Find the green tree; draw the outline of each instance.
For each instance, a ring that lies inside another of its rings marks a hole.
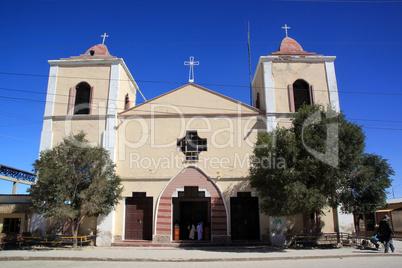
[[[47,218],[58,221],[63,221],[67,220],[71,225],[71,232],[74,237],[77,236],[80,225],[86,217],[92,216],[107,215],[119,201],[122,192],[121,179],[115,174],[115,165],[111,160],[108,152],[103,148],[99,146],[90,146],[85,138],[85,134],[81,131],[79,134],[65,138],[62,142],[52,149],[40,152],[39,159],[34,162],[34,168],[38,175],[36,184],[31,187],[29,191],[31,196],[31,205],[37,213],[44,213]],[[73,247],[77,247],[77,241],[75,238]]]
[[[388,163],[387,160],[378,155],[366,153],[362,155],[361,163],[357,166],[355,170],[350,173],[347,183],[341,192],[340,199],[343,205],[342,209],[347,212],[359,212],[374,211],[386,204],[386,194],[385,189],[391,187],[391,181],[389,177],[394,174],[394,171]]]
[[[261,210],[269,215],[282,216],[310,213],[320,213],[327,206],[333,207],[342,204],[345,211],[355,212],[357,207],[372,208],[382,204],[381,197],[385,196],[385,190],[390,184],[389,177],[392,173],[390,167],[379,157],[372,155],[377,161],[366,159],[367,155],[363,154],[365,146],[365,136],[360,126],[347,120],[342,113],[337,113],[329,108],[325,109],[321,106],[303,106],[294,115],[289,128],[280,128],[268,133],[260,134],[251,160],[250,175],[250,184],[258,191],[261,198]],[[361,176],[371,181],[373,185],[366,188]],[[358,190],[357,186],[362,187],[366,195],[357,195],[363,190]],[[378,168],[382,171],[368,173],[367,170],[377,170]],[[369,189],[377,189],[370,197]],[[383,192],[378,198],[373,195]],[[376,166],[380,161],[383,167]],[[275,162],[283,165],[271,165]],[[357,199],[352,201],[352,196]]]

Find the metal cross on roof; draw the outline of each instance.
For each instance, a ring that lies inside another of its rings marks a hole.
[[[190,66],[189,75],[189,83],[193,83],[194,81],[194,70],[193,66],[195,65],[199,65],[199,61],[194,61],[194,57],[192,56],[190,56],[190,61],[186,61],[185,60],[184,65]]]
[[[100,36],[103,37],[103,40],[102,44],[104,44],[105,40],[106,37],[110,37],[106,34],[106,32],[102,35]]]
[[[288,36],[288,29],[289,29],[291,28],[287,26],[287,25],[286,23],[284,27],[281,28],[284,29],[285,29],[286,35],[287,38]]]

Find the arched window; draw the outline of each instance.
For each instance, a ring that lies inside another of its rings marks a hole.
[[[72,115],[73,113],[74,115],[81,114],[91,114],[92,99],[93,91],[93,87],[91,87],[88,83],[84,82],[80,82],[76,87],[70,88],[69,101],[68,110],[68,114]]]
[[[299,79],[292,84],[288,86],[290,111],[292,112],[296,112],[303,104],[310,105],[314,104],[313,97],[313,86],[309,85],[305,80]]]
[[[126,94],[125,99],[125,104],[124,109],[126,110],[130,108],[130,103],[129,96],[130,95]]]
[[[257,93],[256,100],[256,108],[259,109],[260,109],[260,95],[261,94]]]

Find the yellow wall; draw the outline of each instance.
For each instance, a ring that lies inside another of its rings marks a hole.
[[[336,231],[335,226],[333,209],[328,207],[323,209],[323,215],[320,215],[321,220],[322,224],[322,229],[320,230],[324,233],[331,233]]]
[[[83,222],[80,226],[79,230],[78,235],[93,235],[96,233],[97,225],[97,217],[86,217]]]
[[[211,177],[217,177],[220,170],[222,176],[239,177],[248,175],[248,167],[249,157],[252,152],[257,136],[257,130],[250,130],[256,123],[256,118],[226,118],[217,120],[208,117],[195,119],[187,116],[183,118],[170,118],[158,117],[154,119],[146,118],[126,118],[120,126],[118,134],[118,146],[117,173],[124,177],[172,177],[184,167],[191,163],[186,162],[184,152],[178,151],[177,140],[185,136],[186,130],[198,130],[198,136],[207,139],[207,151],[199,153],[199,161],[191,164],[195,164],[207,173]]]
[[[71,67],[59,66],[58,71],[54,109],[54,115],[67,115],[68,104],[69,100],[69,92],[71,87],[74,87],[81,82],[86,82],[95,88],[93,98],[93,102],[94,108],[91,114],[105,114],[106,112],[109,86],[110,70],[110,65],[97,65],[95,66],[73,66]]]
[[[302,233],[304,229],[303,215],[301,214],[297,214],[299,215],[287,216],[286,219],[286,224],[287,232],[290,233]]]
[[[75,116],[70,118],[64,119],[55,119],[53,122],[53,146],[55,146],[61,142],[62,142],[63,138],[68,136],[70,133],[77,134],[82,130],[86,135],[86,139],[93,145],[101,145],[101,136],[105,128],[105,124],[104,117],[87,117],[84,119],[77,120]]]
[[[128,180],[123,177],[123,192],[122,194],[123,198],[116,207],[115,212],[115,236],[124,236],[123,232],[124,228],[124,220],[125,198],[132,197],[132,192],[146,192],[147,197],[153,197],[153,219],[155,222],[155,214],[158,197],[168,182],[168,180],[149,180],[151,181],[143,180]]]
[[[243,177],[248,175],[248,169],[249,157],[253,150],[259,129],[264,129],[263,123],[258,121],[260,116],[258,111],[248,106],[210,92],[189,85],[123,113],[119,116],[118,139],[117,171],[120,176],[128,178],[138,177],[155,178],[170,178],[189,164],[199,166],[209,177],[216,178],[220,172],[221,177]],[[178,150],[177,140],[183,138],[188,130],[196,130],[200,138],[207,139],[207,151],[199,153],[199,161],[194,163],[186,161],[184,153]]]
[[[273,62],[272,67],[272,71],[274,75],[275,101],[276,112],[283,113],[290,113],[288,91],[288,85],[293,84],[296,80],[301,79],[305,80],[309,85],[313,85],[314,89],[313,93],[314,97],[314,102],[326,105],[329,104],[329,100],[328,87],[326,79],[325,63],[301,63],[293,62],[287,63],[277,62]]]
[[[255,76],[253,82],[253,105],[255,108],[257,96],[257,93],[259,93],[260,101],[260,109],[265,111],[266,110],[265,95],[265,87],[263,77],[263,67],[262,63],[260,63],[259,68],[255,74]]]
[[[125,97],[127,93],[129,96],[130,104],[130,108],[135,106],[136,100],[136,91],[135,86],[131,80],[129,78],[124,68],[121,68],[120,80],[120,84],[118,102],[118,112],[120,112],[124,111],[125,101]]]
[[[28,231],[27,230],[27,222],[25,219],[25,213],[3,213],[5,214],[0,214],[0,232],[3,232],[3,226],[5,217],[6,218],[20,218],[21,220],[20,233]],[[13,206],[15,205],[10,205]]]

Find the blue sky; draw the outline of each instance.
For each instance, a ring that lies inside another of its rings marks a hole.
[[[134,1],[116,0],[112,1],[66,0],[0,0],[1,17],[0,46],[0,164],[31,171],[33,161],[37,159],[45,104],[49,67],[48,60],[80,55],[92,46],[102,42],[100,35],[106,32],[109,36],[105,43],[112,55],[123,58],[144,95],[149,99],[188,83],[188,67],[182,64],[192,56],[201,63],[195,67],[195,83],[249,104],[249,78],[245,20],[249,21],[251,37],[251,67],[254,74],[259,57],[276,51],[286,34],[281,27],[286,23],[290,28],[289,35],[300,43],[304,50],[328,56],[337,56],[335,64],[341,108],[348,118],[363,126],[366,136],[366,152],[378,154],[389,160],[396,173],[393,182],[395,197],[402,197],[402,142],[400,138],[402,133],[401,105],[402,95],[400,78],[402,71],[402,21],[400,17],[402,10],[402,1],[267,1],[250,0],[246,1],[197,0],[189,1]],[[11,193],[13,184],[0,180],[0,193]],[[26,187],[20,185],[18,193],[25,193]]]

